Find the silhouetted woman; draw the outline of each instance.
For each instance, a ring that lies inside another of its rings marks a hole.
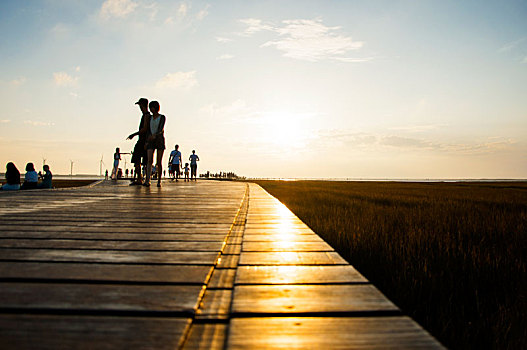
[[[147,124],[147,132],[146,145],[148,161],[147,163],[146,178],[144,186],[150,186],[151,173],[152,169],[154,151],[157,151],[157,155],[156,170],[158,175],[157,178],[157,186],[161,187],[162,159],[165,147],[164,129],[166,118],[163,114],[159,114],[160,106],[157,101],[151,101],[149,104],[149,108],[152,114],[148,119],[147,117],[145,121]]]
[[[34,164],[32,163],[27,163],[26,168],[26,173],[24,178],[24,182],[21,187],[21,189],[33,189],[37,188],[38,182],[38,175],[36,171],[35,172]]]
[[[5,178],[6,176],[7,183],[2,186],[1,189],[4,190],[19,190],[20,188],[20,173],[14,164],[14,163],[10,162],[6,164],[6,169]]]

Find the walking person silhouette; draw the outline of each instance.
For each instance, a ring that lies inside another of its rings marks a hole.
[[[152,115],[148,118],[146,118],[147,136],[146,141],[146,145],[148,160],[147,164],[146,177],[144,186],[150,186],[151,173],[152,169],[154,150],[157,154],[156,170],[160,175],[162,172],[162,159],[165,147],[164,128],[166,120],[166,116],[159,114],[160,108],[160,104],[156,101],[151,101],[149,104],[149,108]],[[157,187],[161,187],[161,176],[157,176]]]
[[[171,171],[173,176],[172,179],[178,181],[178,179],[180,174],[181,164],[182,166],[181,152],[177,149],[179,149],[179,145],[176,144],[174,149],[170,154],[169,162],[170,170]]]
[[[190,179],[194,178],[194,181],[197,181],[197,161],[201,160],[197,157],[199,156],[195,154],[195,150],[192,150],[192,154],[189,156],[191,172],[191,175]]]
[[[150,117],[150,113],[148,111],[148,99],[144,98],[140,98],[135,104],[139,105],[142,115],[138,130],[137,132],[133,133],[128,136],[127,140],[131,140],[136,136],[138,136],[138,139],[134,148],[131,161],[134,165],[135,169],[135,175],[137,176],[137,180],[133,181],[130,185],[141,185],[143,181],[142,180],[142,176],[141,165],[145,165],[147,160],[146,149],[146,136],[147,132],[145,119],[147,119]]]

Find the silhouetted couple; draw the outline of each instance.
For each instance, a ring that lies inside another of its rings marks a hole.
[[[135,171],[137,178],[131,185],[137,185],[150,186],[151,173],[152,169],[154,150],[157,154],[156,170],[160,175],[162,172],[162,160],[165,147],[164,128],[166,120],[166,116],[159,114],[160,108],[160,104],[156,101],[148,102],[147,98],[141,98],[136,103],[139,107],[142,113],[141,121],[139,125],[138,131],[128,136],[128,140],[138,135],[138,140],[134,148],[132,159],[132,163],[134,163]],[[146,164],[146,174],[144,182],[142,178],[141,165]],[[157,186],[161,188],[161,176],[157,176],[158,181]]]

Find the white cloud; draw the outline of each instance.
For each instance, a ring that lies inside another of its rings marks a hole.
[[[357,50],[363,47],[364,43],[360,41],[355,41],[349,36],[339,33],[342,27],[329,27],[323,24],[322,19],[306,20],[308,19],[285,20],[281,22],[281,25],[277,25],[254,18],[240,19],[239,21],[248,27],[238,35],[247,37],[259,32],[266,31],[274,33],[277,37],[276,40],[270,40],[261,45],[261,47],[273,47],[283,52],[283,56],[296,59],[314,62],[322,60],[332,60],[350,63],[356,63],[369,61],[373,59],[372,57],[348,57],[350,51]],[[218,41],[225,42],[223,38],[217,38]]]
[[[423,132],[438,129],[442,127],[447,126],[447,124],[429,124],[425,125],[407,125],[403,126],[391,127],[390,130],[394,130],[410,132]]]
[[[366,62],[370,61],[374,59],[373,57],[356,58],[348,57],[329,57],[332,59],[338,61],[349,63],[359,63]]]
[[[252,116],[256,113],[253,109],[248,106],[245,101],[241,99],[237,99],[230,104],[220,106],[214,103],[200,108],[200,111],[203,112],[209,113],[212,117],[217,118],[224,120],[234,117],[239,121],[242,116],[244,120]]]
[[[102,5],[100,12],[101,17],[108,19],[112,17],[123,18],[133,12],[138,5],[137,3],[131,0],[106,0]]]
[[[296,59],[314,62],[326,59],[357,62],[359,60],[363,61],[368,59],[349,58],[345,56],[349,51],[358,49],[363,46],[363,42],[357,41],[353,41],[351,37],[337,34],[340,27],[328,27],[323,24],[321,20],[299,20],[287,20],[282,22],[285,26],[274,29],[279,35],[280,39],[264,43],[261,47],[274,47],[279,50],[284,52],[284,56]]]
[[[10,82],[11,85],[18,86],[22,85],[28,80],[24,77],[20,77],[18,78],[17,78],[11,81]]]
[[[388,151],[391,149],[398,149],[402,152],[423,152],[444,153],[456,155],[471,155],[492,154],[513,149],[519,143],[513,139],[500,137],[490,137],[485,140],[467,139],[457,143],[450,140],[431,139],[423,138],[402,136],[397,134],[371,133],[369,132],[355,132],[343,130],[327,130],[320,131],[314,141],[315,145],[327,148],[344,146],[365,151]]]
[[[187,5],[187,3],[182,2],[179,7],[177,13],[178,17],[182,18],[186,17],[187,14],[189,9],[189,5]]]
[[[158,11],[159,11],[157,3],[154,2],[148,5],[144,5],[144,7],[147,11],[151,11],[150,12],[148,16],[150,21],[154,21],[156,18]]]
[[[225,43],[233,41],[231,40],[233,39],[222,37],[216,37],[216,41],[221,43]]]
[[[34,126],[52,126],[56,124],[50,122],[34,121],[30,120],[26,120],[25,119],[24,124]]]
[[[11,120],[7,119],[2,119],[4,120],[0,120],[0,124],[6,124],[11,122]]]
[[[210,5],[206,5],[205,8],[204,8],[197,13],[196,18],[198,20],[203,20],[208,14],[208,10],[210,7]]]
[[[75,69],[76,72],[80,72],[81,68],[80,66],[76,66]]]
[[[270,24],[263,23],[263,21],[259,19],[252,18],[249,18],[245,19],[241,19],[238,21],[246,25],[248,27],[239,35],[246,36],[250,36],[255,33],[262,31],[273,31],[274,27]]]
[[[169,73],[162,78],[154,84],[158,88],[177,88],[186,90],[198,85],[198,82],[195,76],[196,71],[191,71],[187,72],[181,72]]]
[[[52,74],[56,85],[61,86],[75,86],[77,83],[78,78],[77,77],[73,77],[68,74],[65,72],[56,72]]]
[[[219,60],[226,60],[234,58],[234,55],[228,54],[223,54],[216,58]]]

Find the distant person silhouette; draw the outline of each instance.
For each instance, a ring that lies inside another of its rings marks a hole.
[[[150,111],[152,115],[147,119],[147,132],[146,145],[148,158],[146,175],[145,186],[150,186],[150,180],[152,168],[154,150],[157,154],[156,170],[160,175],[162,172],[162,159],[165,147],[164,128],[166,120],[166,116],[159,114],[160,108],[160,104],[156,100],[149,103]],[[157,176],[157,186],[161,188],[161,176]]]
[[[30,162],[31,163],[27,163],[26,168],[26,173],[24,178],[24,182],[20,188],[24,190],[29,189],[36,189],[38,184],[38,175],[36,171],[35,172],[34,164]]]
[[[116,148],[116,150],[113,157],[114,157],[114,161],[113,166],[111,177],[113,180],[117,180],[117,175],[119,164],[120,159],[121,161],[121,156],[120,149],[118,148]]]
[[[185,175],[184,181],[190,181],[189,178],[189,163],[185,163],[184,170],[184,177]]]
[[[192,150],[192,154],[189,156],[191,171],[191,178],[192,180],[192,176],[196,182],[197,180],[197,161],[201,160],[197,157],[199,156],[195,154],[195,150]]]
[[[172,180],[174,180],[178,181],[179,176],[182,163],[182,160],[181,153],[179,150],[179,146],[177,143],[174,150],[170,153],[169,162],[170,166],[170,170],[168,171],[172,172],[173,177]]]
[[[108,180],[108,170],[106,170],[105,173],[105,179]]]
[[[38,188],[44,189],[48,189],[52,188],[52,174],[50,170],[48,165],[44,165],[43,168],[44,172],[44,176],[40,173],[39,172],[41,179],[42,177],[42,182],[38,184]]]
[[[150,118],[150,113],[148,111],[148,99],[144,98],[140,98],[135,104],[138,104],[142,113],[142,115],[138,130],[138,131],[129,135],[127,139],[133,139],[133,137],[138,136],[138,139],[134,148],[131,161],[134,163],[135,171],[136,177],[137,175],[137,180],[133,181],[130,185],[140,185],[143,183],[142,178],[141,165],[145,165],[147,161],[146,142],[147,129],[146,128],[146,119]]]
[[[5,176],[7,183],[2,186],[1,189],[4,190],[19,190],[20,188],[20,173],[14,164],[15,163],[9,162],[6,166],[6,171]]]

